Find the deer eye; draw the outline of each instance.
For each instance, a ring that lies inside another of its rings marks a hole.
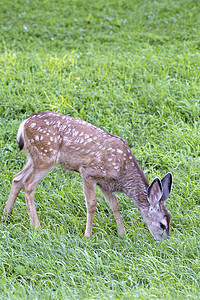
[[[160,222],[160,227],[164,230],[166,230],[166,226]]]

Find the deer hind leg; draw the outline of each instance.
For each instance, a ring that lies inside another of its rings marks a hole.
[[[26,203],[28,208],[30,219],[33,226],[37,228],[41,228],[39,220],[37,214],[34,199],[34,193],[36,188],[39,183],[45,176],[49,171],[50,170],[45,170],[33,169],[29,174],[24,180],[23,183],[25,194]]]
[[[122,219],[121,218],[119,204],[118,200],[114,192],[110,192],[103,190],[105,189],[100,188],[104,196],[108,202],[113,212],[116,222],[118,230],[119,235],[123,234],[125,231],[125,230]]]
[[[10,213],[17,197],[20,191],[23,187],[23,182],[24,178],[26,178],[32,170],[32,166],[33,167],[31,162],[30,160],[22,171],[15,175],[14,174],[11,190],[8,199],[5,206],[3,214],[2,219],[5,219],[7,215],[8,214]]]

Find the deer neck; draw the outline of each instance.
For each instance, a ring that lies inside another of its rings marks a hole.
[[[127,169],[126,175],[124,179],[123,189],[123,193],[127,195],[134,203],[140,211],[143,216],[143,214],[148,208],[149,207],[149,203],[147,197],[147,191],[149,184],[147,179],[144,173],[140,167],[136,160],[135,160],[133,164],[129,165],[126,169]]]

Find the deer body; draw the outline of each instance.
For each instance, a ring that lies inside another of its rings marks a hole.
[[[155,239],[161,239],[164,231],[169,235],[170,215],[165,206],[165,202],[171,190],[172,180],[172,176],[170,172],[160,181],[157,177],[150,185],[126,142],[122,138],[110,134],[96,126],[79,119],[51,112],[33,114],[21,124],[18,132],[17,139],[20,149],[24,149],[28,156],[28,161],[26,166],[21,172],[14,176],[10,194],[4,210],[3,218],[11,211],[17,196],[21,189],[24,188],[26,201],[28,208],[31,222],[36,228],[40,226],[35,207],[34,198],[34,192],[38,183],[43,179],[46,174],[60,164],[66,169],[79,172],[82,176],[84,193],[85,194],[87,209],[87,222],[85,236],[90,237],[92,229],[93,218],[97,203],[96,196],[96,185],[98,185],[112,208],[116,221],[119,234],[124,233],[124,226],[120,215],[119,204],[114,192],[120,192],[125,194],[131,198],[140,211],[150,230]]]

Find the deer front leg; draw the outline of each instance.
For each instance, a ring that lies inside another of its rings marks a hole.
[[[92,229],[93,219],[97,204],[96,193],[96,186],[95,182],[91,179],[85,178],[83,174],[81,174],[83,179],[83,188],[85,196],[87,209],[87,222],[86,226],[85,235],[86,237],[90,237],[92,233]]]
[[[123,234],[125,231],[125,230],[122,219],[121,218],[119,204],[118,200],[115,194],[112,192],[105,191],[104,189],[100,188],[104,196],[108,202],[109,203],[114,215],[116,222],[118,230],[119,235]]]

